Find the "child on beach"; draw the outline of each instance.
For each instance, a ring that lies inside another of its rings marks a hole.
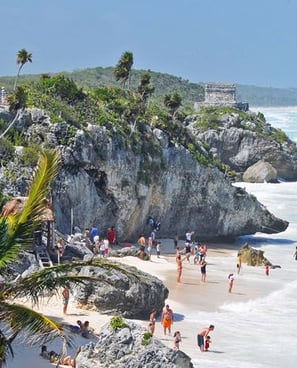
[[[211,343],[211,338],[208,334],[208,336],[206,336],[204,350],[207,351],[208,351],[209,347]]]
[[[204,282],[206,281],[206,269],[207,263],[203,258],[203,260],[199,262],[201,270],[201,281]]]
[[[269,275],[269,265],[268,261],[265,265],[265,273],[268,277]]]
[[[181,341],[181,335],[180,331],[176,331],[173,336],[174,338],[174,350],[179,350],[179,345]]]
[[[205,343],[207,339],[207,336],[209,336],[209,332],[214,330],[215,328],[215,326],[213,325],[209,325],[209,327],[206,327],[201,330],[198,334],[197,337],[197,341],[198,347],[199,347],[201,352],[204,352],[205,350]]]
[[[229,283],[229,287],[228,292],[231,293],[232,291],[234,279],[234,275],[235,274],[231,273],[228,275]]]

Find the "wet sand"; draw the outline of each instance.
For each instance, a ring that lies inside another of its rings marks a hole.
[[[201,282],[201,274],[199,265],[194,264],[192,255],[190,262],[184,261],[181,283],[177,283],[176,278],[177,273],[176,269],[175,252],[172,240],[162,240],[161,258],[158,258],[154,253],[151,261],[144,261],[134,257],[116,258],[116,261],[136,267],[161,279],[169,290],[169,297],[167,302],[173,310],[175,317],[171,336],[164,336],[163,329],[158,315],[156,326],[155,336],[161,339],[166,346],[173,347],[173,332],[178,329],[182,333],[182,342],[179,348],[195,360],[203,360],[206,355],[200,352],[197,346],[196,337],[199,330],[211,323],[215,324],[215,315],[224,303],[244,302],[268,294],[273,288],[274,284],[270,283],[267,289],[267,283],[260,281],[256,283],[247,275],[252,274],[261,274],[262,270],[258,268],[249,268],[244,264],[241,274],[237,276],[236,261],[237,248],[233,246],[219,245],[209,245],[206,259],[207,263],[207,274],[205,283]],[[39,311],[66,323],[75,324],[77,319],[89,320],[92,327],[98,332],[101,326],[109,321],[110,317],[101,314],[97,311],[82,310],[77,308],[71,296],[67,316],[62,315],[61,298],[53,298],[49,302],[45,301],[39,307]],[[18,345],[15,358],[8,363],[7,368],[18,367],[31,368],[32,366],[49,367],[50,363],[39,357],[39,348],[29,348]],[[195,326],[189,317],[196,311],[202,311],[213,312],[213,321],[203,321]],[[234,272],[235,278],[232,294],[228,294],[228,281],[227,277],[230,272]],[[217,328],[213,333],[216,339],[223,339],[222,328]],[[67,351],[73,355],[76,347],[90,341],[79,338],[74,349]],[[49,350],[58,350],[60,346],[58,341],[49,346]],[[145,327],[149,325],[147,321],[137,321]],[[213,355],[214,362],[219,362],[217,354]]]

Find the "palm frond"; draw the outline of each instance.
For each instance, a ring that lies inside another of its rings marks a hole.
[[[13,349],[12,348],[11,344],[14,339],[17,336],[14,334],[12,335],[7,338],[3,332],[4,331],[0,330],[0,363],[1,361],[5,363],[8,357],[14,357]]]
[[[16,244],[11,243],[9,238],[8,231],[8,224],[5,218],[0,218],[0,271],[1,273],[1,269],[6,267],[9,263],[15,261],[16,257],[17,256],[15,255],[19,253],[19,246]]]
[[[75,262],[70,264],[62,264],[48,268],[41,269],[22,279],[20,279],[15,283],[8,283],[3,285],[2,290],[3,294],[7,297],[15,298],[24,297],[30,299],[32,303],[38,305],[40,299],[44,297],[50,297],[58,294],[61,288],[68,284],[72,286],[94,281],[98,281],[109,284],[109,280],[100,275],[94,276],[82,275],[78,274],[82,267],[91,266],[95,268],[102,268],[106,270],[113,270],[120,271],[131,279],[140,279],[138,275],[124,265],[114,263],[104,259],[94,258],[88,261]]]
[[[1,323],[5,325],[7,329],[7,332],[16,337],[22,332],[22,337],[26,343],[33,345],[37,343],[43,344],[44,343],[50,342],[57,338],[61,338],[63,343],[67,342],[71,346],[71,337],[64,332],[62,324],[51,319],[50,318],[27,307],[19,304],[11,304],[6,302],[2,302],[0,312]]]
[[[10,215],[0,218],[0,268],[6,267],[7,263],[17,259],[20,247],[25,248],[32,245],[33,241],[33,236],[34,230],[41,224],[41,216],[46,204],[45,199],[48,195],[50,190],[50,184],[57,174],[60,161],[60,157],[57,151],[53,150],[49,150],[41,152],[40,157],[31,185],[28,197],[21,212],[14,215]]]
[[[21,224],[26,223],[29,221],[40,222],[41,215],[44,208],[44,200],[48,195],[50,191],[50,185],[51,181],[55,178],[58,173],[59,165],[60,161],[60,157],[57,151],[51,150],[41,152],[39,161],[37,167],[35,171],[34,177],[30,187],[28,200],[26,202],[24,209],[20,215],[18,223]]]

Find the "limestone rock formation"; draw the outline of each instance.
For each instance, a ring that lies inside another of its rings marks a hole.
[[[251,166],[244,172],[243,177],[243,181],[248,182],[260,183],[267,182],[275,182],[277,179],[277,170],[269,163],[262,160],[259,160],[258,162]]]
[[[132,322],[125,320],[126,327],[113,330],[109,324],[104,325],[101,329],[97,344],[92,343],[82,347],[80,352],[77,357],[76,362],[76,368],[135,368],[139,367],[154,368],[192,368],[193,366],[190,357],[181,351],[176,351],[167,347],[160,341],[153,337],[146,340],[147,344],[143,341],[146,330],[140,326]]]
[[[161,238],[173,237],[174,232],[183,235],[189,229],[193,229],[199,240],[214,240],[220,238],[234,238],[239,235],[252,234],[256,232],[277,233],[285,230],[289,223],[274,216],[252,196],[242,189],[234,187],[218,169],[200,164],[186,147],[171,140],[170,136],[159,129],[155,129],[148,123],[142,125],[138,141],[124,135],[114,127],[88,125],[82,131],[65,122],[52,124],[47,114],[39,110],[28,110],[27,121],[23,123],[26,128],[26,135],[29,141],[38,142],[46,142],[47,146],[59,148],[62,155],[62,166],[53,190],[53,202],[57,228],[63,233],[71,232],[71,218],[73,214],[73,224],[83,229],[94,225],[104,230],[113,225],[117,231],[117,237],[120,242],[136,240],[141,233],[149,234],[151,229],[147,222],[149,215],[162,223],[157,236]],[[208,141],[207,134],[218,156],[226,155],[226,160],[235,162],[238,167],[243,169],[248,161],[249,165],[254,161],[246,158],[254,151],[259,153],[255,147],[250,149],[249,142],[261,146],[272,155],[276,156],[271,149],[271,145],[254,134],[244,133],[239,129],[233,129],[216,132],[207,132],[201,137]],[[6,176],[0,173],[0,178],[4,188],[12,187]],[[15,188],[21,191],[20,183],[27,183],[18,172],[16,176],[20,178],[15,184]],[[282,167],[293,165],[294,161],[283,162]],[[15,164],[14,171],[19,168]]]
[[[89,266],[83,267],[79,273],[83,275],[92,276],[102,279],[102,281],[93,281],[84,285],[77,286],[74,296],[80,307],[87,308],[97,308],[101,313],[110,315],[117,314],[127,318],[142,319],[146,319],[153,308],[160,314],[168,296],[169,292],[160,279],[143,272],[134,267],[125,265],[125,269],[132,271],[133,277],[124,273],[119,269],[111,266],[109,270],[96,268]],[[118,263],[112,262],[113,266]]]
[[[288,138],[282,144],[268,137],[268,133],[272,135],[279,133],[271,125],[267,123],[263,125],[263,131],[267,136],[263,133],[259,134],[257,125],[252,120],[256,119],[255,113],[251,112],[247,112],[251,117],[250,121],[245,121],[241,120],[239,113],[226,114],[218,120],[219,127],[215,129],[200,130],[196,124],[199,119],[199,115],[194,115],[187,118],[185,122],[188,128],[197,139],[205,142],[208,144],[213,155],[229,166],[239,174],[241,174],[260,160],[270,163],[277,173],[277,177],[287,180],[297,180],[297,153],[296,144]]]
[[[264,251],[263,251],[259,249],[252,248],[249,244],[246,243],[238,252],[238,253],[241,257],[242,262],[245,263],[250,266],[262,266],[267,264],[272,268],[280,268],[280,266],[278,265],[273,265],[264,255]]]

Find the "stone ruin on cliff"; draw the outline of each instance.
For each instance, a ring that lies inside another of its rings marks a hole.
[[[248,103],[237,102],[236,97],[236,86],[233,84],[210,83],[205,85],[205,100],[202,102],[196,102],[194,105],[195,110],[198,111],[201,107],[220,106],[227,106],[236,108],[244,111],[248,111],[249,107]]]

